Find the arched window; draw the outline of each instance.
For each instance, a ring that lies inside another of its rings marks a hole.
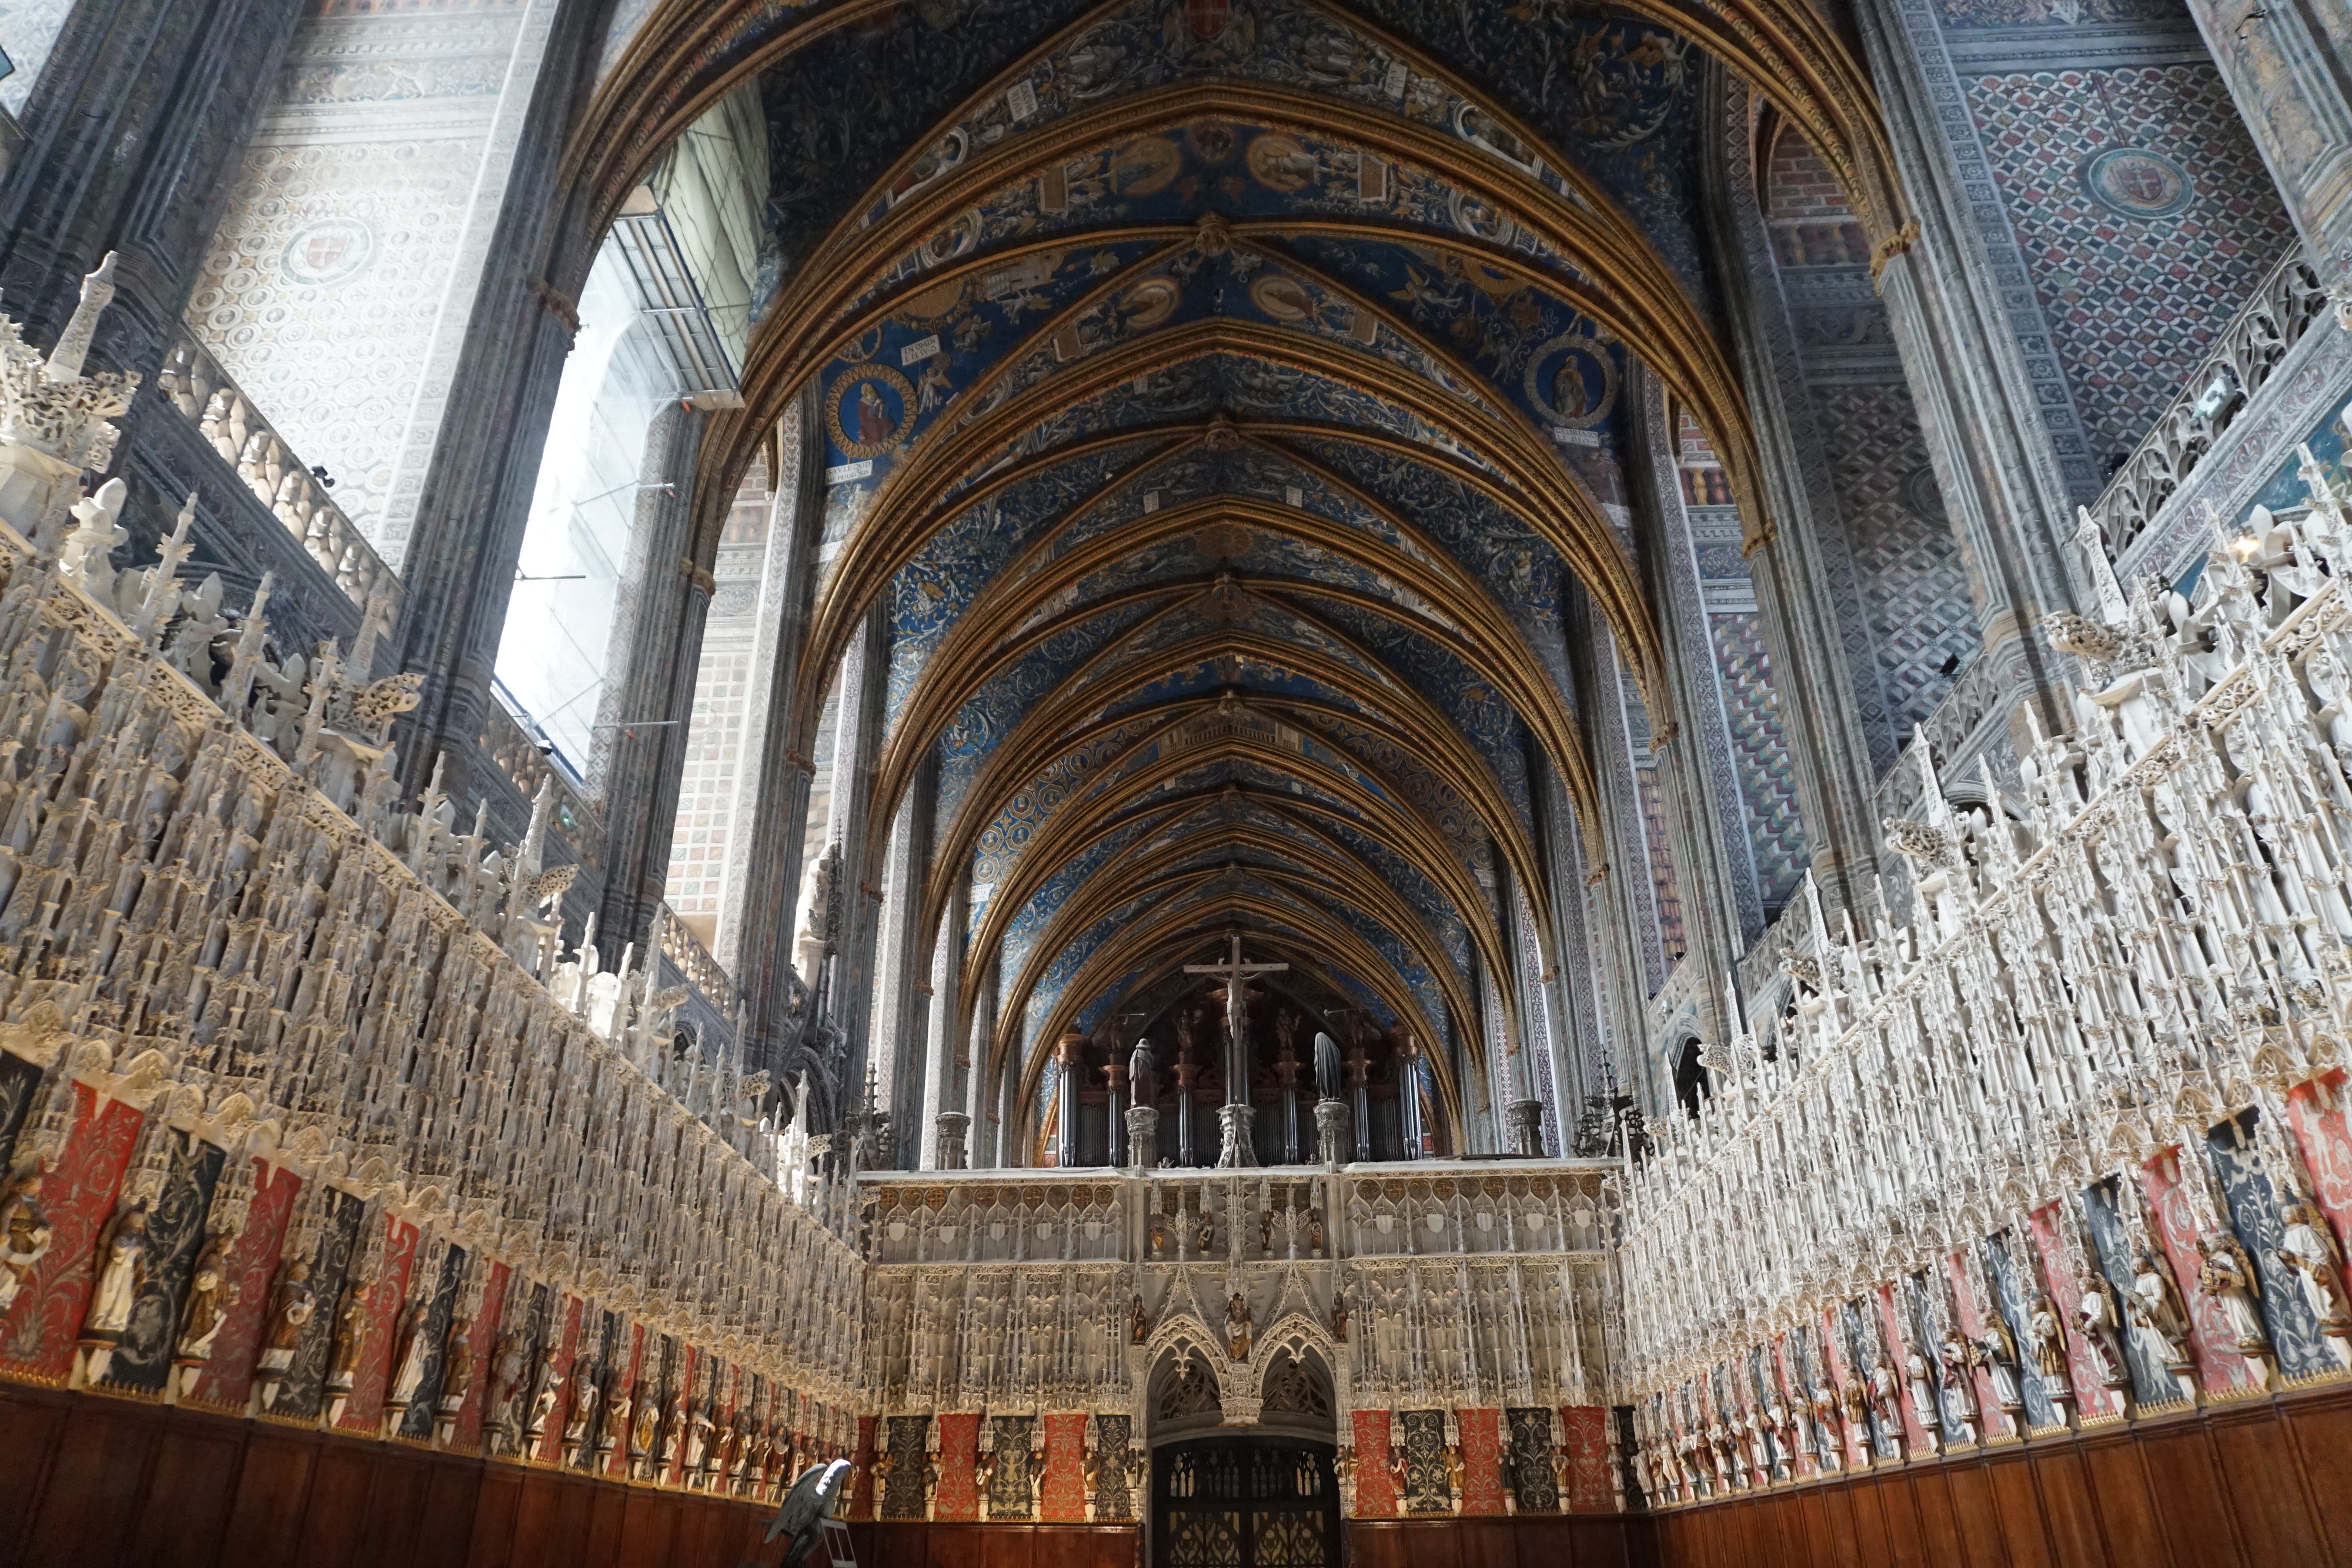
[[[1676,1059],[1674,1074],[1674,1091],[1686,1115],[1694,1119],[1697,1118],[1702,1099],[1711,1099],[1712,1090],[1708,1071],[1700,1061],[1701,1045],[1695,1037],[1685,1041]]]

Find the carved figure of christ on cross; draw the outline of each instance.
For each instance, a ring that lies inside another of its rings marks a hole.
[[[1225,1103],[1245,1105],[1248,1102],[1247,1019],[1243,981],[1258,974],[1287,971],[1286,963],[1244,963],[1242,955],[1242,938],[1238,931],[1230,934],[1230,956],[1227,962],[1185,966],[1185,972],[1217,976],[1224,979],[1227,1039]]]

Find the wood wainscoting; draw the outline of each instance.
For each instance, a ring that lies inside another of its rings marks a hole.
[[[860,1568],[1135,1568],[1138,1533],[1135,1524],[1034,1524],[1013,1523],[882,1522],[852,1526]]]
[[[1350,1568],[1649,1568],[1655,1561],[1651,1546],[1653,1521],[1644,1516],[1597,1517],[1532,1515],[1425,1521],[1358,1521],[1347,1525]]]
[[[1654,1519],[1659,1563],[1672,1568],[2352,1568],[2352,1390],[2342,1386],[1971,1452],[1939,1462],[1882,1467],[1871,1472],[1665,1511]]]
[[[772,1508],[590,1478],[583,1475],[103,1396],[0,1385],[0,1568],[735,1568],[779,1563],[784,1543],[760,1544]]]

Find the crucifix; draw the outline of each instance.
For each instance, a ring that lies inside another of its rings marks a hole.
[[[1224,980],[1227,1040],[1226,1072],[1226,1104],[1246,1103],[1248,1064],[1246,1044],[1247,1019],[1243,983],[1246,977],[1265,973],[1287,971],[1286,963],[1244,963],[1241,953],[1242,938],[1237,930],[1230,934],[1230,957],[1223,963],[1185,966],[1185,972],[1217,976]]]

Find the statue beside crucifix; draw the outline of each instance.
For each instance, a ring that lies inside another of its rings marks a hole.
[[[1287,970],[1287,964],[1244,962],[1240,932],[1229,933],[1229,957],[1223,963],[1185,966],[1186,973],[1217,976],[1223,981],[1226,1020],[1225,1103],[1220,1112],[1222,1140],[1218,1168],[1247,1167],[1257,1164],[1249,1129],[1255,1113],[1249,1102],[1248,1023],[1244,988],[1248,977]]]

